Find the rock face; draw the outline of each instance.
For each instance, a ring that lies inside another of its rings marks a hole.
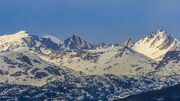
[[[161,60],[168,51],[172,51],[176,49],[177,45],[177,41],[170,35],[165,31],[163,30],[158,30],[157,32],[153,32],[144,38],[139,40],[138,43],[137,41],[133,47],[134,50],[147,56],[151,58],[159,61],[160,60]]]
[[[126,47],[132,48],[134,44],[131,40],[130,37],[128,40],[124,41],[120,44],[121,46]]]
[[[180,75],[180,51],[170,51],[172,52],[167,52],[162,60],[163,61],[160,61],[156,68],[156,73],[154,74],[161,75],[170,75],[168,76],[175,75]]]
[[[71,50],[77,51],[83,49],[92,49],[93,47],[93,45],[92,45],[85,40],[78,36],[74,35],[72,35],[72,36],[64,41],[63,46],[65,49],[66,50],[72,51]]]

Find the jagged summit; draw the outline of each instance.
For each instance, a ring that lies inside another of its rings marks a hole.
[[[134,50],[147,56],[153,59],[157,60],[161,60],[168,51],[171,51],[176,49],[177,45],[177,41],[169,34],[166,31],[162,30],[158,30],[155,32],[153,32],[148,35],[142,39],[141,38],[138,42],[137,41],[133,47]]]
[[[129,39],[124,41],[121,43],[120,44],[121,46],[126,47],[127,47],[131,48],[134,44],[131,40],[131,38],[129,38]]]
[[[85,40],[78,36],[73,34],[72,36],[68,38],[64,41],[63,46],[66,50],[75,50],[73,51],[84,49],[92,49],[93,47],[93,45],[92,45]]]
[[[168,34],[167,31],[166,31],[162,29],[158,29],[156,32],[156,34],[161,33]]]

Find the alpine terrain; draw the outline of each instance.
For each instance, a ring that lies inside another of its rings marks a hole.
[[[146,101],[147,95],[151,97],[153,101],[167,101],[167,99],[171,99],[175,101],[180,98],[178,91],[170,91],[171,89],[179,89],[180,81],[180,41],[172,36],[167,32],[163,30],[158,30],[153,32],[136,42],[133,42],[129,39],[119,44],[92,44],[79,36],[73,35],[63,41],[51,35],[47,35],[40,37],[36,35],[30,34],[26,31],[20,31],[16,33],[0,35],[0,100],[17,100],[24,101],[28,100],[39,101],[47,100],[84,101],[99,101],[97,100],[110,101],[118,100],[127,101]]]

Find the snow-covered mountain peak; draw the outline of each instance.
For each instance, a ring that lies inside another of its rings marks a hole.
[[[168,37],[169,39],[173,37],[164,30],[160,29],[155,32],[152,32],[145,37],[144,36],[143,40],[140,41],[150,41],[150,39],[154,39],[155,40],[156,38],[157,41],[164,38]]]
[[[8,34],[0,36],[1,41],[2,39],[15,40],[21,39],[25,37],[28,37],[29,35],[27,31],[19,31],[19,32],[11,34]]]
[[[175,50],[177,46],[177,42],[175,38],[174,38],[169,34],[165,31],[163,30],[158,30],[155,32],[153,32],[148,35],[142,39],[141,38],[138,42],[137,41],[133,47],[134,50],[147,56],[153,59],[157,60],[161,60],[168,51],[170,51]]]
[[[157,31],[155,34],[157,38],[158,35],[160,38],[168,37],[171,37],[170,33],[169,35],[165,30],[160,30],[162,29],[158,30]]]
[[[19,32],[12,34],[8,34],[0,36],[0,52],[7,51],[14,49],[16,49],[20,47],[24,47],[23,48],[25,47],[24,40],[24,39],[29,37],[29,35],[27,31],[19,31]]]
[[[29,36],[28,32],[24,30],[20,31],[16,33],[15,34],[15,35],[20,36]]]

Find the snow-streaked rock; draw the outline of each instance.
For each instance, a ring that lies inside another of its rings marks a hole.
[[[36,49],[40,50],[44,49],[51,50],[61,50],[62,42],[54,37],[52,36],[46,36],[42,38],[36,35],[29,35],[27,31],[19,31],[19,32],[12,34],[8,34],[0,36],[0,52],[14,51],[17,50],[15,51],[22,50],[38,50]]]
[[[14,34],[12,34],[4,35],[0,36],[0,52],[7,51],[18,48],[19,47],[25,47],[26,46],[23,40],[23,38],[25,38],[29,36],[28,32],[24,31],[20,31]]]
[[[162,61],[160,61],[156,68],[155,73],[156,75],[160,75],[164,76],[162,75],[169,76],[176,75],[180,75],[180,51],[173,51],[166,53],[164,59],[163,57]]]
[[[64,80],[64,76],[70,75],[65,72],[71,71],[66,68],[60,67],[58,67],[41,59],[35,54],[28,51],[19,51],[17,52],[0,53],[0,82],[3,83],[8,83],[26,85],[32,85],[41,86],[49,82],[53,81],[57,79],[60,80]]]
[[[139,53],[138,53],[127,47],[110,47],[108,48],[107,48],[92,50],[81,51],[72,53],[73,52],[55,52],[57,53],[52,52],[51,54],[45,55],[39,53],[39,55],[43,60],[51,62],[57,65],[67,67],[77,71],[79,71],[89,75],[98,75],[107,74],[126,75],[146,75],[147,73],[155,68],[157,64],[157,62],[152,59],[145,56]]]
[[[147,56],[151,58],[159,61],[160,60],[161,60],[168,51],[172,51],[176,49],[177,45],[177,41],[169,34],[165,31],[163,30],[158,30],[157,32],[153,32],[144,38],[139,40],[138,43],[137,41],[133,47],[134,50]]]
[[[121,46],[125,46],[131,48],[132,48],[134,44],[131,40],[132,39],[129,39],[120,43]]]
[[[63,48],[68,51],[76,51],[84,49],[92,49],[93,47],[93,45],[92,45],[85,40],[78,36],[74,35],[72,35],[72,36],[66,39],[63,44]]]

